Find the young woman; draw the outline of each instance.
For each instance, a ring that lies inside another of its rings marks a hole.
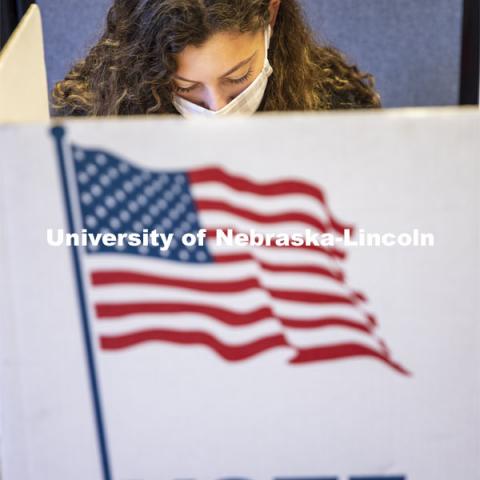
[[[77,63],[63,81],[57,83],[52,94],[54,111],[58,115],[128,115],[180,113],[185,116],[222,116],[236,113],[251,114],[257,111],[294,111],[380,107],[379,95],[374,90],[372,77],[359,71],[357,67],[349,64],[341,53],[331,47],[318,45],[304,19],[298,0],[115,0],[108,14],[104,33],[85,59]]]

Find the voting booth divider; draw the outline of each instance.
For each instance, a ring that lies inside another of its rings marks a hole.
[[[87,119],[0,127],[2,158],[0,162],[0,346],[1,464],[3,480],[56,479],[148,480],[291,479],[480,479],[479,236],[480,219],[479,112],[475,109],[446,108],[376,112],[291,114],[260,114],[255,117],[188,121],[178,118]]]
[[[44,57],[42,23],[40,11],[37,5],[32,4],[5,46],[0,52],[0,123],[40,122],[49,120],[49,101],[45,61]]]

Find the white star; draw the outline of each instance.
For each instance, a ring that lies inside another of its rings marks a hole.
[[[106,165],[107,161],[107,157],[103,154],[97,154],[95,158],[96,161],[98,165],[102,166]]]
[[[118,168],[122,174],[125,174],[129,172],[130,168],[127,164],[123,163],[121,163]]]
[[[89,164],[86,169],[87,173],[91,176],[93,176],[97,174],[98,173],[98,169],[96,165],[92,164]]]
[[[180,175],[176,175],[174,180],[177,184],[182,185],[185,183],[185,179],[184,175],[182,175],[178,174]]]
[[[177,184],[176,184],[172,186],[171,191],[171,192],[175,195],[181,194],[179,193],[182,192],[182,187]]]
[[[119,215],[121,220],[124,222],[128,222],[130,220],[131,216],[129,212],[125,210],[122,210]]]
[[[187,261],[190,257],[190,256],[189,252],[185,250],[181,250],[178,255],[181,261]]]
[[[114,208],[117,202],[116,201],[112,196],[107,196],[105,200],[105,203],[108,208]]]
[[[90,190],[92,194],[96,197],[99,197],[102,193],[102,188],[97,184],[93,184]]]
[[[132,183],[137,187],[139,187],[143,183],[140,175],[135,175],[132,180]]]
[[[158,215],[160,211],[159,207],[155,205],[151,205],[149,208],[149,213],[154,216]]]
[[[134,190],[134,186],[133,186],[132,182],[127,180],[127,181],[124,182],[123,185],[124,190],[128,193],[130,193]]]
[[[137,196],[137,201],[141,206],[145,206],[148,202],[148,200],[146,196],[142,194],[141,194]]]
[[[100,218],[105,218],[108,212],[107,212],[106,208],[102,206],[97,206],[95,210],[96,215]]]
[[[163,180],[161,178],[157,178],[153,183],[156,189],[160,189],[161,190],[163,188],[164,184]]]
[[[111,179],[113,180],[117,179],[119,175],[118,171],[114,167],[110,167],[108,170],[108,174]]]
[[[176,210],[179,214],[179,215],[183,214],[186,210],[186,207],[182,204],[181,203],[177,205]]]
[[[115,198],[120,202],[124,201],[126,198],[126,194],[121,190],[117,190],[115,193]]]
[[[76,149],[74,155],[75,159],[79,162],[83,161],[85,158],[85,154],[82,150],[78,149]]]
[[[153,196],[155,192],[155,187],[151,185],[147,186],[146,186],[144,190],[145,195],[149,197]]]
[[[110,178],[106,175],[105,174],[100,177],[100,182],[103,186],[108,187],[111,183],[111,182]]]
[[[80,172],[77,177],[80,184],[84,184],[88,183],[89,179],[89,176],[84,172]]]
[[[150,215],[146,214],[144,214],[141,218],[141,219],[143,223],[148,225],[152,223],[152,217]]]
[[[112,217],[109,223],[112,229],[116,230],[116,229],[120,228],[121,224],[121,223],[116,217]]]
[[[143,255],[147,255],[149,252],[149,248],[147,246],[143,245],[142,245],[138,247],[138,252]]]
[[[207,260],[207,256],[205,252],[201,250],[195,254],[196,259],[201,262],[205,261]]]
[[[98,223],[95,217],[91,215],[88,215],[86,218],[86,223],[87,227],[92,228],[94,228],[97,224]]]
[[[91,194],[87,192],[86,192],[81,195],[81,200],[83,204],[87,205],[91,204],[91,203],[93,199]]]
[[[136,213],[139,209],[139,208],[138,204],[134,201],[130,201],[128,204],[128,208],[132,213]]]

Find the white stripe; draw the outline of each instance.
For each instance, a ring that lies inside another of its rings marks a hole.
[[[95,330],[99,335],[110,336],[116,336],[127,335],[153,329],[164,329],[179,332],[194,331],[211,335],[223,343],[231,346],[248,344],[269,336],[284,334],[290,344],[299,349],[303,348],[322,347],[350,343],[360,344],[377,350],[381,349],[379,339],[374,335],[343,327],[334,326],[308,330],[283,328],[277,320],[267,320],[251,325],[236,327],[224,324],[205,316],[185,314],[165,315],[156,314],[148,315],[139,314],[115,320],[101,320],[96,322]]]
[[[322,233],[312,224],[304,222],[300,220],[294,221],[274,221],[267,223],[261,223],[250,220],[230,212],[214,211],[204,210],[206,211],[198,211],[201,226],[208,229],[215,228],[234,228],[239,232],[248,233],[251,228],[261,233],[282,234],[289,234],[287,235],[298,234],[304,236],[306,235],[305,230],[308,229],[315,233]],[[324,241],[327,241],[326,236]]]
[[[248,312],[263,307],[267,306],[271,303],[268,295],[265,291],[259,290],[253,290],[246,292],[225,294],[197,292],[173,287],[139,286],[127,285],[100,286],[91,289],[91,298],[94,303],[144,303],[149,302],[178,303],[191,303],[233,310],[239,312]]]
[[[240,265],[245,262],[223,263],[196,263],[182,262],[165,258],[142,257],[141,255],[119,254],[113,253],[86,255],[86,261],[91,266],[96,266],[100,269],[117,269],[122,268],[137,269],[154,274],[184,268],[189,271],[191,275],[198,275],[203,278],[207,278],[211,275],[215,278],[215,271],[221,272],[223,268],[232,268],[236,265]],[[300,265],[320,267],[328,269],[333,272],[340,272],[343,261],[320,252],[319,253],[304,249],[251,247],[238,247],[220,246],[211,240],[207,240],[207,247],[212,255],[237,254],[249,254],[261,261],[274,265]]]
[[[332,317],[349,319],[353,321],[357,321],[364,324],[368,324],[366,313],[360,308],[356,306],[346,304],[332,305],[317,305],[276,299],[272,307],[275,313],[283,317],[305,320],[321,318],[330,318]]]
[[[303,194],[291,194],[285,195],[263,196],[252,193],[238,191],[224,184],[212,181],[204,183],[194,184],[190,187],[192,193],[195,199],[221,201],[225,201],[230,204],[243,209],[247,209],[258,213],[267,214],[275,214],[289,212],[301,212],[318,218],[324,223],[329,224],[329,216],[324,205],[310,196]]]
[[[158,329],[165,329],[175,331],[196,331],[209,334],[228,345],[240,345],[250,343],[263,338],[284,333],[281,324],[275,320],[267,320],[251,325],[236,327],[230,326],[205,316],[182,313],[184,314],[166,315],[155,314],[149,315],[144,314],[134,315],[117,320],[101,320],[96,322],[96,332],[102,335],[124,335],[145,330]]]
[[[190,265],[179,262],[169,265],[168,269],[150,269],[139,268],[135,262],[121,260],[113,262],[110,258],[109,262],[99,262],[91,261],[89,270],[99,272],[107,270],[128,271],[138,274],[152,275],[184,281],[202,282],[206,284],[213,282],[233,282],[256,278],[263,288],[337,295],[347,296],[351,293],[349,287],[345,284],[330,278],[307,273],[271,272],[262,270],[260,266],[253,261],[230,264],[213,264],[205,265],[201,268],[197,265]],[[180,287],[171,287],[165,286],[165,288],[182,288]],[[219,296],[224,294],[218,291]]]
[[[270,307],[279,316],[303,320],[332,317],[341,317],[367,324],[366,316],[360,309],[350,305],[315,305],[298,302],[271,299],[266,292],[259,290],[254,290],[244,293],[226,294],[195,292],[182,289],[147,286],[116,285],[96,287],[90,290],[90,300],[95,303],[117,304],[138,303],[190,303],[225,309],[239,313],[247,313],[260,308]]]
[[[210,281],[220,280],[225,281],[245,278],[257,274],[269,276],[276,275],[286,279],[295,278],[298,282],[302,276],[307,287],[311,282],[321,285],[320,281],[327,282],[322,284],[327,285],[339,283],[335,280],[330,278],[308,273],[270,272],[263,270],[260,265],[253,260],[229,263],[205,263],[205,264],[153,259],[149,257],[137,257],[133,255],[117,254],[100,255],[87,255],[86,262],[90,271],[115,270],[123,270],[182,279],[186,279]],[[268,252],[264,250],[260,256],[268,263],[283,263],[288,264],[289,257],[284,260],[277,262],[273,251]],[[308,263],[304,261],[293,262],[289,264],[304,264],[311,267],[312,262]],[[287,257],[282,250],[277,257]],[[320,266],[328,268],[327,262],[323,262]]]
[[[341,272],[341,264],[344,260],[333,257],[321,252],[314,252],[310,250],[295,248],[294,250],[290,248],[245,247],[231,246],[217,246],[214,242],[209,240],[207,243],[209,251],[214,255],[226,255],[247,253],[252,255],[259,260],[274,265],[306,265],[325,268],[332,272]]]
[[[267,263],[282,265],[303,265],[327,268],[334,272],[340,270],[340,264],[344,262],[342,259],[334,258],[322,252],[316,252],[309,250],[297,248],[279,248],[257,247],[240,247],[238,246],[232,247],[224,245],[217,245],[212,239],[207,242],[209,251],[214,255],[223,254],[238,254],[247,253],[251,254],[256,258]]]
[[[328,346],[350,343],[360,344],[372,348],[377,351],[381,349],[379,339],[374,335],[346,328],[338,327],[329,327],[320,329],[306,330],[297,330],[289,329],[286,333],[289,343],[298,348],[308,348]]]

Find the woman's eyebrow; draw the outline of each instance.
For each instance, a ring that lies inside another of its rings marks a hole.
[[[235,66],[221,76],[220,78],[223,78],[233,73],[240,68],[252,60],[252,58],[256,55],[257,51],[255,51],[251,56],[244,60],[240,62]]]
[[[200,82],[196,81],[190,80],[180,76],[176,75],[174,77],[175,79],[191,83],[196,84]]]
[[[240,62],[228,71],[219,78],[223,78],[233,73],[240,68],[252,60],[252,58],[257,54],[256,50],[251,56],[244,60]],[[192,80],[176,75],[175,75],[174,79],[176,79],[194,84],[198,84],[200,82]]]

